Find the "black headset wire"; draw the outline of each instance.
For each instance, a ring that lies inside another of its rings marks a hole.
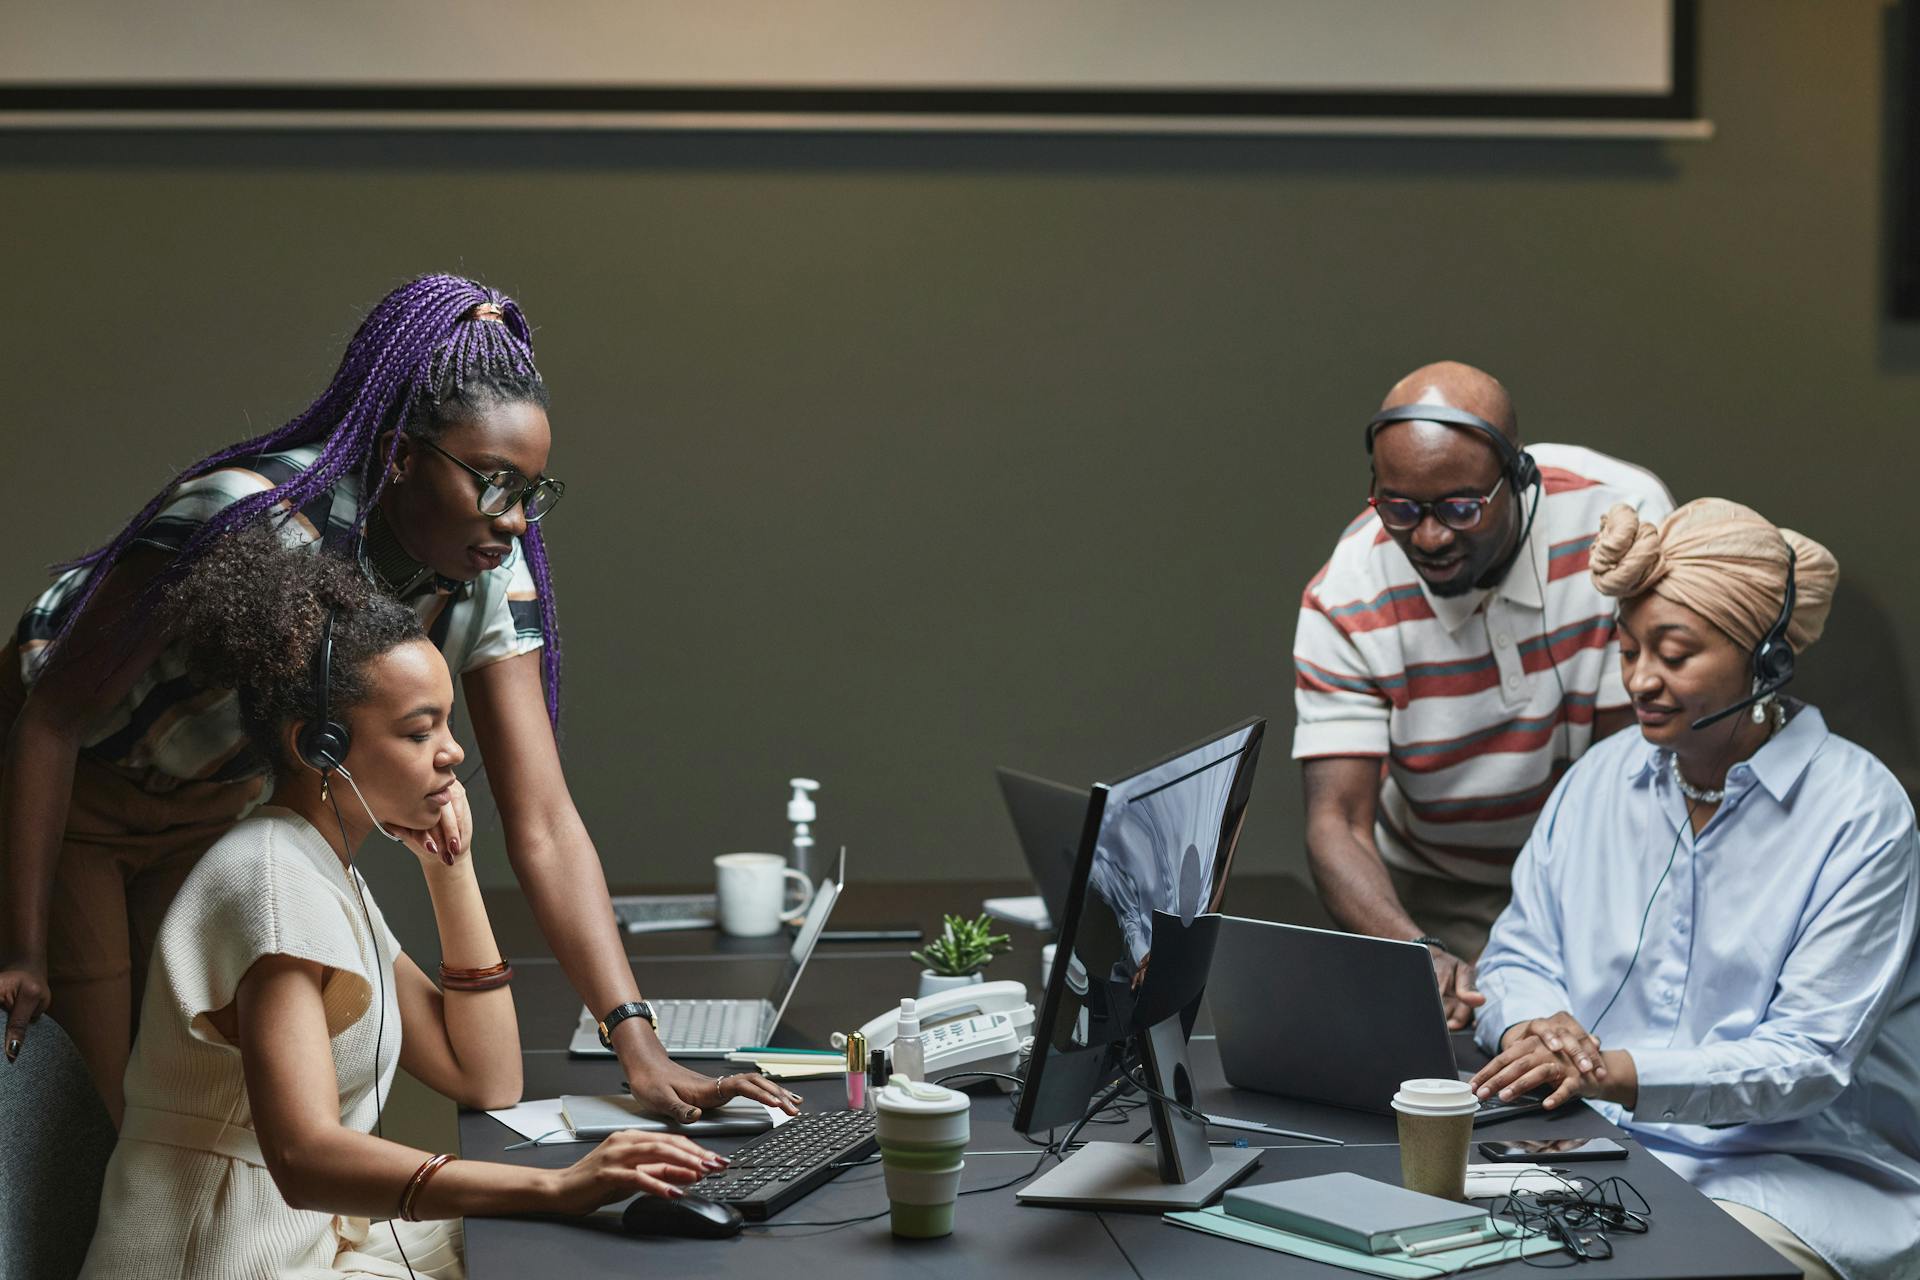
[[[1645,932],[1653,906],[1677,858],[1677,852],[1682,842],[1692,830],[1693,818],[1703,800],[1690,797],[1683,821],[1678,827],[1666,864],[1649,897],[1637,932],[1635,946],[1630,956],[1629,963],[1614,991],[1599,1014],[1587,1028],[1589,1036],[1594,1036],[1602,1022],[1617,1001],[1633,971],[1644,944]],[[1735,718],[1723,746],[1722,753],[1731,748],[1740,722]],[[1677,775],[1677,763],[1673,766]]]
[[[335,817],[344,849],[348,852],[346,875],[362,908],[370,942],[374,950],[376,978],[378,982],[379,1012],[376,1028],[373,1087],[376,1110],[374,1128],[375,1136],[384,1140],[382,1126],[383,1100],[380,1095],[379,1079],[386,1007],[384,964],[377,934],[359,877],[351,863],[351,847],[337,799],[329,793],[327,799]],[[394,1219],[388,1220],[391,1235],[411,1278],[415,1275],[397,1232]]]

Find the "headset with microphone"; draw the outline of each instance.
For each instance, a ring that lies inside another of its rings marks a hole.
[[[322,774],[324,797],[331,803],[324,781],[336,771],[349,784],[376,830],[397,844],[405,841],[391,834],[377,818],[343,762],[351,747],[351,734],[346,724],[330,715],[329,692],[333,638],[338,609],[329,606],[314,664],[313,715],[295,736],[296,751],[302,761]],[[374,1052],[375,1134],[380,1135],[384,1101],[377,1092],[386,1007],[385,976],[386,964],[359,879],[349,863],[346,873],[360,903],[375,956],[375,972],[379,979],[378,1020]],[[391,1220],[390,1231],[410,1276],[415,1274]],[[347,847],[347,837],[337,804],[333,804],[334,815],[340,828],[343,848]]]
[[[1753,652],[1750,663],[1754,684],[1753,694],[1690,723],[1692,731],[1700,731],[1768,698],[1792,680],[1794,673],[1794,654],[1786,638],[1796,604],[1795,568],[1797,557],[1791,545],[1787,543],[1787,574],[1781,611]],[[1686,820],[1679,824],[1666,864],[1646,904],[1628,965],[1614,991],[1587,1031],[1594,1033],[1617,1002],[1638,962],[1654,902],[1672,870],[1680,843],[1690,830],[1692,817],[1701,800],[1697,796],[1688,800]],[[1726,740],[1730,746],[1737,733],[1737,725]]]
[[[323,781],[335,771],[348,782],[376,830],[396,843],[405,843],[400,837],[392,835],[374,815],[353,777],[343,763],[351,748],[351,736],[347,725],[329,715],[329,692],[333,639],[337,610],[329,607],[314,665],[313,715],[296,736],[296,749],[302,761],[321,773]]]
[[[1502,472],[1518,503],[1520,493],[1533,486],[1536,490],[1513,550],[1492,576],[1503,577],[1516,562],[1522,549],[1533,551],[1529,536],[1537,515],[1544,486],[1537,461],[1492,422],[1467,410],[1436,403],[1411,403],[1383,408],[1368,421],[1365,435],[1366,449],[1371,459],[1380,428],[1405,421],[1423,421],[1467,429],[1485,438],[1494,450]],[[1560,707],[1566,706],[1567,691],[1548,648],[1548,666],[1560,695]],[[1540,585],[1543,622],[1545,617],[1546,577],[1535,559],[1533,566]],[[1571,725],[1566,726],[1568,757],[1572,756]],[[1551,630],[1543,625],[1543,633],[1551,634]]]
[[[1750,695],[1691,723],[1691,730],[1699,731],[1772,696],[1792,680],[1795,672],[1795,656],[1787,637],[1796,605],[1795,553],[1790,542],[1787,546],[1787,573],[1781,611],[1752,653],[1753,691]]]

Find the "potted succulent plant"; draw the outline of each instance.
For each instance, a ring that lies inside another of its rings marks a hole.
[[[923,965],[918,995],[923,998],[947,989],[983,982],[983,969],[997,953],[1010,949],[1010,937],[992,932],[990,917],[984,913],[972,920],[945,914],[942,933],[921,950],[911,952],[911,958]]]

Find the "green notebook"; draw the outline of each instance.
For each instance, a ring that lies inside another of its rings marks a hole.
[[[1483,1208],[1430,1195],[1346,1171],[1230,1189],[1221,1202],[1228,1215],[1367,1253],[1418,1252],[1427,1242],[1455,1241],[1462,1244],[1483,1242],[1491,1236],[1490,1214]]]

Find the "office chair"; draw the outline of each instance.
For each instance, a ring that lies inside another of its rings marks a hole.
[[[15,1063],[0,1065],[0,1189],[6,1211],[0,1214],[0,1280],[72,1280],[80,1271],[94,1231],[106,1164],[116,1142],[116,1132],[73,1043],[52,1018],[44,1015],[33,1023]]]

